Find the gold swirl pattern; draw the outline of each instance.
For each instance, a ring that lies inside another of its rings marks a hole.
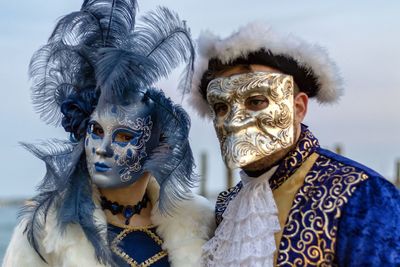
[[[272,190],[276,189],[292,175],[304,162],[307,158],[319,148],[319,143],[318,141],[305,125],[301,125],[301,134],[298,142],[295,149],[293,150],[281,161],[277,170],[274,174],[269,181]]]
[[[277,188],[291,176],[303,163],[311,154],[315,152],[319,145],[318,141],[308,129],[306,125],[301,125],[302,129],[300,137],[295,149],[291,152],[281,161],[277,170],[274,174],[269,181],[270,185],[273,190]],[[241,181],[236,186],[231,188],[224,192],[220,193],[217,199],[215,212],[217,225],[222,221],[222,215],[231,199],[235,197],[242,187]]]
[[[277,261],[277,266],[336,266],[335,259],[335,252],[337,232],[339,219],[341,215],[341,210],[357,187],[359,183],[368,179],[368,175],[355,167],[347,165],[329,157],[320,154],[317,161],[306,177],[304,184],[296,195],[282,234]]]
[[[271,188],[276,189],[281,185],[315,152],[319,155],[315,163],[306,176],[303,184],[295,196],[281,237],[277,259],[277,266],[337,266],[335,259],[335,252],[338,225],[342,209],[355,191],[358,185],[369,178],[368,174],[354,166],[344,163],[333,154],[328,155],[320,148],[317,140],[304,124],[302,126],[302,133],[296,148],[281,161],[277,170],[270,180]],[[242,187],[241,181],[234,187],[220,194],[216,204],[216,220],[218,225],[222,220],[222,215],[230,201],[238,194]]]
[[[275,111],[274,122],[275,126],[279,128],[284,129],[288,128],[292,120],[291,118],[292,114],[290,109],[286,104],[282,103],[280,104],[279,105],[280,109]]]

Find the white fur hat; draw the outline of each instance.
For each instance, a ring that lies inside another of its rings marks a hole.
[[[339,98],[342,93],[342,81],[338,69],[335,64],[330,58],[324,48],[317,45],[308,43],[292,35],[284,37],[278,35],[265,25],[261,23],[250,23],[224,39],[221,38],[208,31],[201,34],[198,40],[198,58],[195,64],[195,68],[190,99],[191,104],[202,117],[210,117],[210,109],[207,102],[203,97],[201,91],[203,74],[208,70],[210,60],[215,59],[224,64],[229,64],[239,59],[246,60],[251,53],[261,52],[274,60],[284,60],[284,65],[275,66],[268,64],[264,64],[278,69],[285,73],[293,76],[301,91],[303,91],[301,84],[302,81],[296,79],[298,73],[301,80],[305,81],[305,85],[312,85],[310,97],[315,96],[320,103],[329,103],[334,102]],[[288,61],[290,69],[286,69],[285,65]]]

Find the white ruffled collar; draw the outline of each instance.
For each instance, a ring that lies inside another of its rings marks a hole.
[[[203,247],[203,255],[202,257],[203,265],[208,267],[217,266],[223,266],[232,267],[236,266],[245,267],[264,267],[273,266],[274,262],[274,253],[276,249],[274,234],[280,230],[279,222],[276,205],[268,181],[271,176],[275,173],[277,166],[257,178],[247,176],[245,172],[240,173],[243,186],[239,193],[229,204],[223,215],[223,220],[216,230],[215,236],[206,243]]]

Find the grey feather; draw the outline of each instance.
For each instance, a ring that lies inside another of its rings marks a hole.
[[[141,18],[142,23],[138,24],[133,35],[130,39],[130,43],[131,49],[157,62],[157,70],[158,76],[154,78],[154,82],[158,81],[161,77],[167,77],[168,74],[181,63],[186,62],[187,64],[182,74],[182,78],[179,87],[184,94],[189,90],[193,72],[195,55],[195,51],[190,32],[184,21],[181,20],[177,14],[164,7],[160,7],[155,11],[150,12]]]

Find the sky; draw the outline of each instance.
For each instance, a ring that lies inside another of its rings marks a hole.
[[[395,170],[395,161],[400,159],[400,63],[400,33],[399,1],[345,1],[341,0],[321,1],[315,0],[293,1],[286,0],[274,1],[267,0],[249,1],[227,0],[214,1],[148,0],[139,2],[139,16],[161,4],[178,12],[181,18],[186,20],[195,39],[201,31],[208,29],[222,36],[226,36],[242,25],[255,20],[264,22],[283,34],[294,34],[312,43],[317,43],[325,47],[340,69],[345,82],[344,95],[338,104],[327,106],[311,101],[305,122],[319,139],[322,146],[331,149],[340,143],[344,155],[366,165],[393,181]],[[1,179],[0,198],[33,196],[36,186],[44,175],[45,167],[43,163],[21,147],[18,142],[36,142],[50,138],[68,138],[63,129],[47,125],[36,114],[30,101],[30,84],[27,72],[30,58],[35,50],[45,43],[57,20],[63,15],[79,9],[82,1],[74,0],[61,0],[9,1],[1,0],[0,5],[0,77],[1,81],[0,130],[0,175]],[[200,154],[206,152],[208,156],[207,190],[212,193],[225,189],[225,170],[220,155],[219,146],[211,123],[199,118],[184,100],[183,105],[193,119],[190,139],[196,161],[199,165]],[[159,81],[158,86],[176,101],[181,102],[176,90],[179,72],[175,71],[168,80]]]

